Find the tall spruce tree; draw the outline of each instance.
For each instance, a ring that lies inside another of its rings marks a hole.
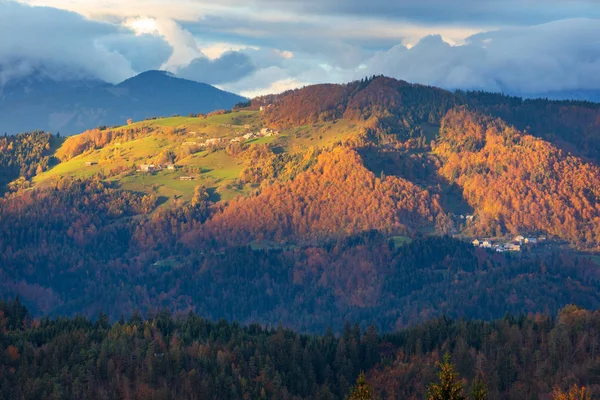
[[[427,400],[466,400],[466,398],[463,394],[463,383],[458,380],[458,373],[455,372],[455,366],[450,361],[450,357],[448,353],[446,353],[442,362],[438,363],[439,371],[438,375],[440,383],[433,383],[428,387],[427,396]]]
[[[354,386],[351,390],[349,395],[348,400],[373,400],[374,396],[370,387],[366,381],[365,376],[363,372],[361,372],[358,377]]]

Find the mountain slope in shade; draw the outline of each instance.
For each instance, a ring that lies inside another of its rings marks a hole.
[[[205,113],[218,109],[229,109],[246,98],[220,90],[210,85],[178,78],[163,71],[148,71],[116,85],[109,84],[95,80],[58,82],[43,76],[32,76],[7,84],[0,92],[0,131],[11,134],[25,131],[44,130],[66,134],[72,134],[101,125],[111,125],[124,124],[128,118],[138,120],[154,116],[161,116],[177,114]]]

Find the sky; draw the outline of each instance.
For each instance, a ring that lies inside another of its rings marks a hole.
[[[560,91],[600,89],[600,0],[218,0],[0,0],[0,85],[35,72],[41,72],[57,80],[93,78],[116,83],[149,69],[167,70],[181,77],[215,85],[220,88],[250,97],[325,82],[341,83],[381,74],[412,82],[454,89],[478,89],[519,94],[533,94]]]

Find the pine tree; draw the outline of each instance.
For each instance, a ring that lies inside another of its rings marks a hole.
[[[488,393],[488,389],[486,385],[483,380],[479,377],[478,377],[474,380],[471,395],[471,396],[473,400],[486,400],[487,398]]]
[[[358,377],[354,386],[351,390],[349,395],[348,400],[373,400],[374,396],[370,387],[366,381],[365,376],[363,372],[361,372]]]
[[[439,365],[440,371],[438,375],[440,382],[438,383],[433,383],[428,387],[427,396],[427,400],[466,400],[466,397],[462,394],[463,390],[463,384],[458,379],[458,373],[455,372],[455,366],[451,363],[449,354],[445,354],[443,362],[437,364]]]

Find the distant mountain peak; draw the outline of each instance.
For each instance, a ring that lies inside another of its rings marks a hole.
[[[171,78],[177,78],[174,74],[168,71],[160,70],[148,70],[132,77],[126,80],[142,79],[153,78],[162,78],[166,77]]]
[[[116,85],[95,80],[55,80],[48,76],[35,74],[12,82],[7,87],[0,87],[0,131],[14,133],[37,130],[58,131],[64,134],[78,133],[100,125],[111,125],[124,124],[128,119],[141,120],[149,117],[168,116],[175,114],[206,113],[219,109],[229,109],[246,98],[220,90],[210,85],[180,78],[167,71],[150,70],[132,77]],[[65,114],[70,118],[62,118]]]

